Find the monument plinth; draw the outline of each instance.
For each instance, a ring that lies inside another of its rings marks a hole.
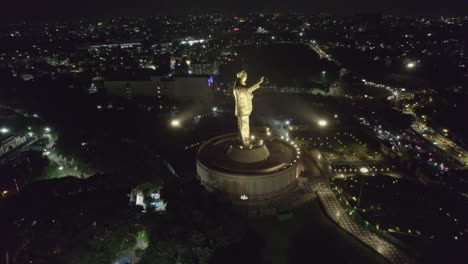
[[[217,190],[226,194],[235,202],[242,202],[241,198],[244,194],[251,202],[261,202],[267,201],[288,191],[291,187],[295,186],[298,173],[297,169],[298,157],[298,150],[292,145],[285,141],[278,138],[264,139],[261,146],[249,148],[240,148],[234,145],[238,142],[238,134],[228,134],[213,138],[200,147],[197,156],[197,172],[201,182],[208,190]]]
[[[227,151],[227,155],[231,160],[243,163],[249,163],[260,162],[265,160],[271,155],[266,145],[262,139],[258,139],[255,141],[251,140],[250,145],[246,146],[240,142],[229,142],[229,147]]]

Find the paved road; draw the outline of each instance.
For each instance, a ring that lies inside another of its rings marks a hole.
[[[330,218],[342,228],[379,253],[392,263],[413,263],[413,261],[402,251],[389,242],[380,237],[369,230],[363,227],[352,219],[342,206],[336,196],[330,188],[325,189],[323,187],[317,194],[326,212]]]
[[[394,246],[394,245],[375,234],[371,231],[363,227],[348,215],[338,199],[331,189],[327,179],[324,175],[324,170],[317,169],[317,163],[313,159],[313,155],[304,155],[304,162],[305,166],[313,175],[308,176],[308,183],[305,188],[306,190],[315,191],[325,210],[325,211],[330,218],[342,228],[373,249],[392,263],[413,263],[413,261],[401,250]]]
[[[454,159],[460,162],[463,168],[468,168],[468,152],[444,136],[436,132],[430,134],[424,132],[429,129],[425,124],[420,121],[416,121],[412,126],[413,130],[430,142],[436,142],[435,146],[448,155]]]

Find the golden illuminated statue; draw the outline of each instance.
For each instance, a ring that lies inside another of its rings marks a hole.
[[[260,88],[260,84],[264,82],[264,77],[261,77],[259,81],[251,86],[247,86],[246,82],[247,80],[247,73],[244,69],[242,72],[237,73],[237,79],[235,83],[233,92],[235,100],[235,114],[238,119],[238,125],[240,133],[241,140],[244,146],[250,146],[250,138],[249,117],[252,111],[252,106],[253,92],[259,88]]]

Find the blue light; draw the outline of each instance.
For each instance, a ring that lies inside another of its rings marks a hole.
[[[211,86],[213,84],[214,78],[215,77],[211,76],[208,78],[208,86]]]

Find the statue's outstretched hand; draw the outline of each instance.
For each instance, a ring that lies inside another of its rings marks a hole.
[[[258,84],[259,83],[260,84],[264,82],[265,77],[263,75],[259,80]]]

